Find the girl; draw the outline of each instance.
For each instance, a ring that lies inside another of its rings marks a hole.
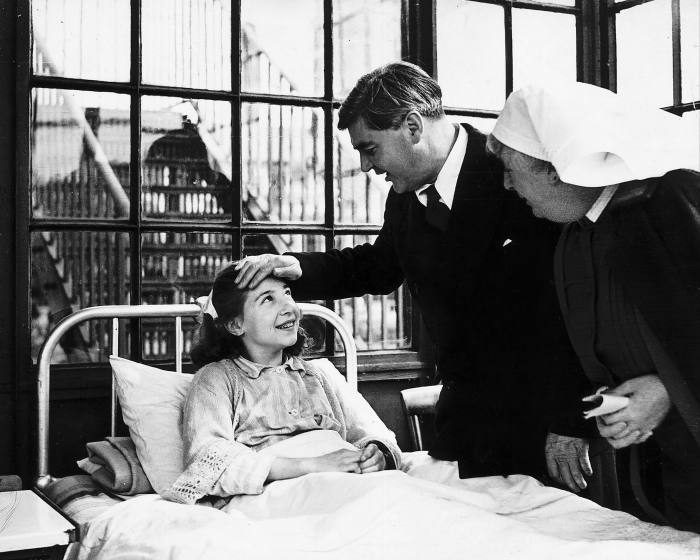
[[[221,496],[262,493],[265,482],[296,477],[315,472],[369,473],[400,465],[400,452],[393,433],[387,429],[359,393],[350,389],[341,377],[327,374],[300,358],[307,339],[299,326],[300,312],[286,283],[271,276],[253,289],[241,289],[237,286],[235,265],[229,265],[216,276],[210,298],[211,306],[204,313],[199,342],[192,352],[193,362],[200,367],[194,378],[184,408],[183,435],[187,468],[174,484],[169,497],[175,501],[192,503],[206,495]],[[283,457],[272,451],[258,452],[295,435],[324,429],[339,434],[337,449],[317,456]]]

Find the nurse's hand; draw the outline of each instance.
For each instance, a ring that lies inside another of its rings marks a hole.
[[[606,393],[610,394],[629,397],[630,401],[626,407],[616,412],[596,418],[600,434],[615,448],[618,449],[643,442],[651,436],[654,430],[665,418],[671,408],[671,400],[663,384],[657,375],[645,375],[627,381]]]
[[[589,457],[589,445],[586,439],[560,435],[551,432],[547,435],[545,447],[545,454],[548,472],[550,477],[557,482],[566,485],[572,492],[579,492],[587,487],[585,476],[591,477],[593,473]]]
[[[302,273],[299,261],[295,257],[287,255],[267,254],[250,256],[240,260],[234,267],[238,272],[236,282],[241,289],[250,288],[254,288],[268,276],[273,275],[276,277],[291,280],[295,280],[301,277]]]

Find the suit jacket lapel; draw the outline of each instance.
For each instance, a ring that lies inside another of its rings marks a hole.
[[[502,173],[497,162],[485,153],[485,136],[469,125],[463,125],[469,134],[467,149],[455,190],[450,221],[447,234],[452,241],[458,259],[465,259],[473,266],[478,266],[491,243],[500,223],[499,215],[502,208],[504,191],[502,184]]]

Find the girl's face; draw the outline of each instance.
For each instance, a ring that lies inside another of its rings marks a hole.
[[[291,291],[287,284],[275,277],[268,277],[254,289],[247,291],[241,314],[229,323],[229,329],[235,336],[240,336],[250,359],[258,363],[274,365],[281,363],[283,350],[296,344],[301,313],[291,295]]]

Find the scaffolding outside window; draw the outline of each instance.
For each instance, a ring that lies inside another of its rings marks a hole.
[[[64,315],[84,306],[117,303],[176,303],[207,294],[217,269],[234,258],[265,252],[326,250],[345,234],[376,233],[380,226],[386,192],[358,199],[355,185],[365,177],[343,134],[332,126],[338,103],[366,69],[401,57],[401,0],[334,0],[330,11],[322,0],[241,0],[32,0],[31,151],[31,354],[35,358],[48,328]],[[408,324],[403,335],[388,342],[381,335],[401,317],[410,316],[408,299],[399,291],[368,307],[362,298],[337,305],[355,324],[357,307],[364,305],[363,325],[357,327],[358,343],[365,350],[411,350],[416,342]],[[173,358],[173,327],[152,322],[135,327],[131,351],[140,358]],[[78,362],[102,361],[104,325],[86,325],[57,355],[57,361]],[[185,324],[186,351],[197,325]]]

